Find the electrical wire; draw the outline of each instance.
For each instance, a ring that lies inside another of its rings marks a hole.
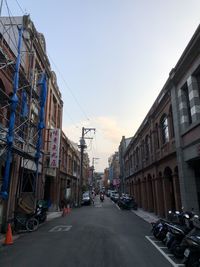
[[[18,23],[15,19],[15,18],[12,13],[12,12],[9,7],[8,4],[7,0],[5,1],[6,3],[7,11],[8,13],[11,26],[15,40],[15,43],[11,37],[11,35],[7,30],[5,26],[1,21],[1,23],[11,42],[17,51],[17,41],[15,33],[13,29],[13,25],[14,25],[11,19],[11,15],[14,22],[18,25]],[[65,84],[68,90],[71,94],[75,101],[86,118],[88,121],[89,119],[87,115],[81,106],[79,102],[73,93],[71,88],[70,88],[63,75],[55,63],[52,58],[48,52],[48,55],[52,62],[55,67],[59,73]],[[68,116],[71,121],[75,126],[74,127],[79,129],[80,127],[75,124],[71,116],[66,112]],[[18,2],[16,1],[19,7],[22,12],[23,13],[24,13],[22,8]],[[21,57],[21,60],[24,64],[24,61]],[[19,90],[26,87],[25,86],[19,89]],[[28,84],[27,88],[29,86]]]
[[[15,39],[16,45],[18,43],[17,40],[16,35],[14,31],[13,25],[14,25],[11,19],[10,10],[8,6],[7,0],[5,0],[5,2],[7,10],[9,17],[10,22],[12,31],[13,33],[13,35]]]
[[[64,76],[59,69],[53,60],[49,53],[48,52],[48,57],[49,57],[54,66],[57,70],[60,75],[60,76],[65,84],[68,90],[72,96],[74,100],[80,109],[81,111],[84,115],[87,120],[90,121],[90,120],[87,115],[86,113],[80,104],[78,100],[72,91],[72,90],[65,79]]]
[[[18,1],[16,0],[15,0],[17,4],[23,15],[26,13],[22,8]]]

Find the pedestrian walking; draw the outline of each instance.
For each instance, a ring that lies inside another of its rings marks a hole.
[[[91,198],[93,206],[94,204],[95,192],[93,190],[92,193],[92,197]]]

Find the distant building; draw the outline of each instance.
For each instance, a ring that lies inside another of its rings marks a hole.
[[[120,174],[119,158],[119,154],[120,153],[116,152],[114,154],[110,156],[108,160],[109,166],[109,175],[110,187],[119,190],[120,184],[120,178],[119,180]]]
[[[128,146],[132,138],[133,137],[127,138],[124,137],[126,136],[122,136],[122,137],[119,147],[119,157],[120,173],[119,177],[120,181],[120,189],[121,193],[125,192],[127,191],[126,187],[125,178],[125,169],[124,156],[126,149]]]

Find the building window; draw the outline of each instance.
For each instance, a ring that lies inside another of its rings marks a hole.
[[[168,115],[164,114],[161,119],[160,123],[161,129],[162,143],[164,144],[168,142],[169,140],[169,132],[168,123],[167,116]]]
[[[158,125],[156,122],[155,129],[155,148],[158,149],[159,149],[160,146],[159,137]]]
[[[198,90],[199,98],[200,96],[200,65],[197,70],[194,74],[194,76],[196,79]]]
[[[137,146],[136,151],[136,167],[138,167],[139,163],[139,148]]]
[[[170,134],[173,139],[174,136],[174,124],[173,120],[172,107],[170,106],[169,116],[170,128]]]
[[[184,101],[186,105],[187,114],[188,118],[188,123],[191,124],[192,122],[191,110],[190,106],[189,93],[187,84],[185,84],[182,89],[183,94],[184,98]]]
[[[148,135],[145,137],[145,158],[148,159],[149,159],[150,149],[150,139]]]

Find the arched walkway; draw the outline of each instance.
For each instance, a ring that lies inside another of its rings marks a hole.
[[[175,192],[174,187],[173,181],[172,170],[168,167],[166,167],[164,171],[163,187],[164,195],[165,212],[165,216],[167,216],[169,210],[176,210]]]

